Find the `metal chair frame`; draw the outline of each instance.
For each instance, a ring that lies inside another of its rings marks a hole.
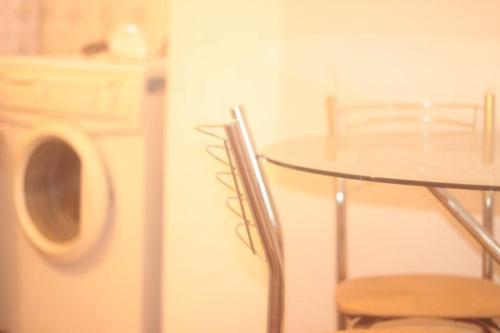
[[[268,269],[267,333],[283,333],[283,328],[285,279],[284,278],[284,259],[281,228],[271,194],[265,176],[264,172],[256,155],[253,141],[246,123],[242,107],[236,107],[231,110],[232,120],[229,124],[219,125],[197,126],[198,130],[221,141],[222,145],[211,145],[207,146],[208,153],[229,168],[229,172],[218,172],[215,177],[226,187],[235,193],[235,197],[230,197],[225,201],[230,210],[242,219],[246,229],[248,241],[244,241],[254,254],[256,253],[254,242],[249,227],[255,226],[259,235]],[[226,152],[226,160],[213,152],[218,149]],[[247,204],[255,225],[251,223],[245,208]],[[217,134],[212,131],[219,128],[224,130],[224,135]],[[237,208],[228,203],[233,200],[238,200]],[[224,180],[223,176],[230,176],[232,184]],[[239,237],[243,239],[242,235],[237,232]]]
[[[500,249],[498,245],[492,238],[494,223],[494,191],[486,191],[482,193],[483,212],[482,217],[482,227],[473,216],[466,211],[456,199],[444,189],[429,187],[429,190],[443,206],[449,210],[452,214],[472,235],[484,248],[482,252],[482,278],[489,280],[493,280],[493,259],[500,263]],[[385,108],[406,110],[423,109],[441,109],[458,108],[484,112],[482,128],[483,132],[483,156],[485,163],[491,163],[493,156],[493,143],[495,99],[493,94],[487,93],[484,97],[484,105],[456,103],[431,103],[427,102],[419,103],[370,104],[351,105],[340,109],[347,112],[363,109],[381,109]],[[347,236],[346,205],[347,197],[346,180],[339,178],[336,180],[335,199],[336,206],[337,248],[337,284],[347,279]],[[334,113],[338,110],[333,97],[329,97],[326,101],[327,114],[329,135],[335,135],[339,125]],[[402,116],[394,118],[373,117],[373,119],[358,123],[359,126],[367,126],[376,125],[385,121],[392,121],[415,122],[429,120],[422,117],[409,116],[409,117]],[[454,126],[461,129],[476,130],[477,114],[475,113],[473,119],[473,124],[441,118],[436,120],[450,126]],[[358,328],[367,328],[385,319],[364,316],[356,316],[354,326]],[[483,319],[462,321],[476,324],[487,332],[491,330],[500,330],[499,326],[493,320]],[[339,312],[338,317],[338,329],[345,329],[347,325],[347,318]],[[388,318],[385,320],[399,319],[401,318]]]

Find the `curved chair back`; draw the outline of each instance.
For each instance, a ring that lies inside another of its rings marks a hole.
[[[267,333],[282,333],[284,306],[284,270],[281,228],[264,172],[256,155],[254,145],[241,108],[237,107],[232,110],[234,121],[224,126],[236,172],[242,184],[263,248],[268,267],[268,310]]]
[[[339,105],[333,96],[327,97],[326,102],[328,125],[328,131],[330,135],[347,135],[364,134],[375,135],[380,133],[409,132],[418,133],[424,137],[437,132],[460,132],[483,131],[483,158],[485,163],[491,163],[493,159],[494,145],[493,147],[495,96],[491,93],[485,93],[483,104],[453,102],[439,103],[427,101],[404,103],[400,102],[390,103],[367,103],[361,104]],[[337,195],[343,199],[340,203],[337,199],[338,213],[338,247],[338,281],[346,279],[346,256],[345,227],[344,223],[346,187],[344,180],[337,179]],[[484,192],[483,201],[483,223],[487,231],[492,235],[493,229],[493,192]],[[482,277],[492,280],[493,276],[492,257],[483,250]]]
[[[211,145],[207,146],[208,153],[227,166],[231,172],[219,172],[216,176],[218,180],[233,192],[235,196],[229,197],[226,203],[229,209],[244,221],[238,225],[244,225],[247,233],[246,238],[239,233],[237,228],[237,234],[251,250],[255,255],[256,251],[250,227],[256,228],[268,267],[267,333],[283,333],[284,301],[284,289],[285,285],[284,272],[284,258],[282,242],[281,227],[263,169],[257,156],[252,138],[245,119],[244,113],[241,107],[237,107],[231,110],[232,120],[226,125],[198,126],[197,130],[223,141],[223,145]],[[225,135],[214,134],[211,130],[222,127]],[[214,152],[217,149],[224,149],[226,154],[225,158]],[[237,199],[239,204],[235,207],[231,199]],[[248,209],[254,223],[251,223],[246,209]],[[223,177],[230,175],[233,181],[228,181]]]
[[[451,102],[447,103],[432,102],[428,101],[418,102],[373,103],[342,105],[338,105],[333,97],[327,97],[328,122],[330,133],[339,132],[360,133],[375,133],[391,131],[431,133],[429,132],[472,131],[482,129],[486,130],[491,124],[494,98],[493,94],[485,94],[484,105]]]

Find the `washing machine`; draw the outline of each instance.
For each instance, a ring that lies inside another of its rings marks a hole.
[[[137,61],[100,58],[92,59],[0,57],[0,167],[5,176],[0,177],[2,206],[0,235],[0,331],[17,333],[160,332],[161,235],[162,215],[162,154],[165,87],[165,64],[161,61]]]

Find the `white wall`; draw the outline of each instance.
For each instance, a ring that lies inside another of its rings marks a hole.
[[[431,98],[481,101],[484,90],[499,91],[500,28],[494,15],[500,10],[498,1],[457,1],[340,0],[196,1],[170,0],[170,97],[167,124],[167,176],[164,317],[166,331],[175,333],[202,332],[264,332],[266,280],[264,265],[250,256],[233,234],[234,221],[222,204],[224,192],[212,178],[217,166],[202,150],[207,140],[193,130],[195,124],[227,120],[227,109],[235,103],[246,105],[259,147],[285,136],[324,132],[324,96],[334,93],[342,101],[384,99],[401,100]],[[390,185],[366,185],[351,193],[349,207],[351,276],[402,271],[436,272],[479,275],[478,248],[423,189]],[[335,323],[333,300],[334,274],[332,183],[319,176],[305,175],[271,166],[269,171],[284,227],[287,259],[287,333],[320,332],[332,329]],[[479,213],[479,195],[462,191],[457,193],[475,213]]]

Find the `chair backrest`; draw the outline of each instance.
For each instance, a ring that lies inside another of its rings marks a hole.
[[[402,132],[417,132],[425,134],[430,132],[451,131],[465,131],[486,130],[492,123],[494,98],[493,94],[485,94],[484,105],[478,104],[456,103],[435,103],[426,101],[411,103],[377,103],[355,104],[342,106],[338,105],[333,97],[327,97],[327,106],[329,129],[329,133],[357,133]]]
[[[423,137],[438,132],[459,132],[482,131],[483,135],[483,158],[485,163],[491,163],[493,159],[495,96],[491,93],[485,93],[483,104],[461,103],[433,103],[428,101],[411,103],[374,103],[356,104],[339,106],[334,97],[327,97],[326,104],[328,127],[328,134],[336,136],[364,134],[376,135],[382,133],[417,133]],[[346,255],[345,235],[338,232],[338,247],[337,252],[339,257],[338,278],[340,282],[346,275],[345,261]],[[337,204],[338,216],[337,220],[339,228],[345,228],[344,223],[346,187],[343,180],[337,180],[337,197],[341,197],[343,201]],[[490,279],[493,277],[492,260],[490,256],[483,251],[483,277]],[[483,221],[488,232],[492,233],[492,204],[483,207]],[[492,192],[485,194],[484,198],[493,198]]]
[[[232,184],[221,180],[220,175],[229,175],[225,173],[219,173],[217,178],[234,192],[239,203],[236,209],[228,203],[228,207],[240,217],[246,227],[248,240],[246,243],[255,254],[255,247],[249,228],[252,224],[256,228],[268,267],[267,333],[281,333],[283,329],[284,301],[284,289],[285,285],[284,272],[284,260],[281,231],[281,227],[263,169],[257,156],[252,138],[245,119],[244,113],[241,107],[237,107],[231,110],[232,119],[229,123],[219,126],[199,126],[198,130],[224,141],[222,146],[208,145],[208,152],[217,159],[229,167]],[[213,148],[225,148],[227,160],[213,153]],[[222,126],[225,135],[215,135],[206,129]],[[253,224],[250,223],[246,211],[247,207],[253,220]]]

